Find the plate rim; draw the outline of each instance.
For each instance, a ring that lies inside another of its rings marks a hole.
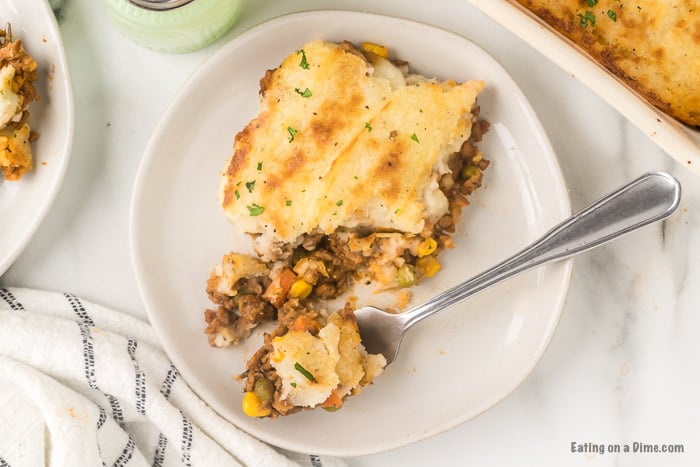
[[[57,162],[58,166],[42,201],[24,230],[22,238],[19,242],[15,243],[9,254],[0,258],[0,277],[6,272],[23,252],[34,236],[54,203],[63,182],[71,156],[75,130],[75,119],[74,98],[71,78],[64,46],[59,26],[55,16],[48,2],[44,0],[21,0],[25,2],[32,2],[39,8],[43,10],[43,14],[47,19],[47,23],[50,33],[54,36],[57,61],[65,78],[61,83],[66,97],[66,114],[67,134],[59,153],[63,157]],[[35,163],[37,154],[33,154]],[[51,83],[56,87],[56,80]]]
[[[142,253],[138,237],[138,201],[142,198],[147,187],[146,176],[155,162],[156,144],[167,130],[167,123],[173,110],[185,99],[188,89],[216,63],[218,58],[254,38],[261,30],[271,28],[277,25],[301,21],[318,16],[338,16],[371,17],[431,29],[439,33],[452,36],[457,40],[469,42],[481,50],[500,66],[514,84],[527,105],[527,113],[534,118],[534,124],[544,138],[544,143],[553,157],[546,159],[552,167],[564,195],[560,201],[565,212],[571,214],[571,203],[565,178],[546,131],[529,101],[505,67],[495,58],[470,38],[447,29],[421,21],[388,15],[341,9],[315,9],[281,15],[259,23],[229,41],[197,67],[182,84],[173,99],[160,118],[145,149],[134,183],[129,211],[129,241],[132,264],[138,289],[148,317],[167,355],[176,366],[182,361],[177,350],[172,348],[163,337],[164,329],[152,320],[154,304],[144,286]],[[562,284],[554,301],[555,316],[548,325],[541,342],[533,353],[521,380],[474,415],[464,418],[456,417],[436,430],[423,430],[412,435],[402,442],[390,444],[375,443],[370,446],[357,447],[351,446],[341,449],[325,449],[320,446],[308,446],[271,436],[265,436],[264,430],[247,430],[227,418],[213,405],[206,401],[190,382],[192,375],[178,367],[184,379],[198,396],[225,420],[245,432],[275,446],[294,451],[312,451],[316,454],[351,457],[378,453],[417,442],[449,430],[481,415],[511,395],[527,378],[539,362],[550,344],[559,323],[570,288],[574,259],[570,258],[559,262],[562,268],[561,275],[557,277]]]

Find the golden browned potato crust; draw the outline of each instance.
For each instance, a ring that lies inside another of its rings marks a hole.
[[[358,223],[373,223],[371,227],[418,233],[424,228],[426,213],[438,212],[433,222],[443,213],[428,204],[426,192],[433,193],[438,187],[436,166],[470,137],[476,98],[484,85],[481,81],[455,82],[426,80],[393,88],[389,80],[375,75],[373,66],[355,49],[318,40],[311,42],[289,55],[277,69],[267,73],[261,81],[261,111],[235,138],[234,153],[222,174],[221,203],[228,217],[240,230],[287,242],[317,230],[328,235],[340,226],[353,227]]]
[[[700,0],[516,0],[581,47],[606,68],[662,111],[691,126],[700,127],[700,33]]]

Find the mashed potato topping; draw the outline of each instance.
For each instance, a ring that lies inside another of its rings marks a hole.
[[[357,298],[347,295],[358,280],[378,291],[397,290],[397,307],[409,303],[411,287],[437,274],[441,267],[438,254],[454,245],[451,237],[469,195],[481,185],[483,173],[489,163],[475,146],[489,125],[478,118],[476,98],[483,87],[482,81],[444,82],[410,73],[407,63],[389,59],[388,49],[376,44],[329,43],[315,40],[290,53],[278,68],[268,71],[261,81],[261,112],[235,137],[234,152],[222,174],[219,200],[236,229],[253,236],[256,258],[230,251],[213,270],[207,282],[207,294],[217,308],[204,311],[209,344],[217,348],[238,344],[263,322],[275,321],[278,325],[263,337],[263,344],[246,363],[246,369],[239,377],[244,387],[242,410],[251,417],[278,417],[317,407],[335,411],[381,373],[386,363],[384,356],[368,354],[362,344],[354,313]],[[347,301],[341,311],[328,310],[328,301],[339,298]]]
[[[290,328],[279,328],[265,336],[265,344],[248,362],[245,378],[246,396],[242,407],[248,415],[261,417],[293,414],[304,408],[322,407],[327,410],[336,410],[342,407],[345,400],[348,396],[357,394],[383,371],[386,361],[382,355],[368,354],[362,344],[352,308],[347,305],[343,310],[331,314],[325,319],[326,325],[321,327],[317,318],[310,314],[298,314]]]
[[[366,227],[420,233],[426,225],[436,222],[448,209],[448,201],[438,185],[439,178],[448,171],[447,160],[470,136],[476,97],[483,87],[483,81],[470,81],[459,84],[453,81],[437,82],[413,75],[409,85],[400,69],[387,60],[373,54],[370,61],[348,45],[315,41],[290,54],[274,72],[269,72],[263,82],[260,114],[236,137],[233,155],[223,174],[220,196],[222,206],[236,228],[257,237],[257,252],[265,259],[277,257],[279,244],[298,243],[304,234],[315,232],[330,234],[340,228]]]
[[[315,337],[307,331],[291,331],[272,340],[272,351],[270,362],[282,381],[281,399],[286,399],[295,406],[314,407],[325,402],[333,395],[341,399],[358,387],[365,376],[376,376],[382,371],[387,361],[380,355],[368,355],[361,343],[356,324],[352,320],[335,313],[330,316],[327,323]]]
[[[20,96],[13,90],[13,83],[15,76],[15,69],[12,65],[8,65],[0,69],[0,128],[4,128],[11,120],[16,119],[20,111],[22,100]]]

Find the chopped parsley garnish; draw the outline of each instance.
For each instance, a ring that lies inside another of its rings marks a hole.
[[[417,133],[413,133],[410,138],[414,141],[418,143],[420,143],[419,139],[416,134]]]
[[[595,26],[596,22],[595,15],[590,11],[586,11],[584,15],[579,14],[576,16],[579,16],[580,20],[580,26],[584,28],[585,28],[590,24],[591,26]]]
[[[290,143],[294,141],[295,135],[297,134],[297,130],[291,127],[288,127],[287,130],[290,136],[289,136],[288,140]]]
[[[589,7],[591,7],[595,6],[598,2],[598,0],[586,0]]]
[[[336,203],[336,205],[340,207],[341,206],[343,205],[343,200],[338,200]]]
[[[257,166],[257,170],[260,171],[261,171],[263,166],[263,162],[258,162]]]
[[[247,206],[248,211],[250,216],[257,216],[261,215],[264,211],[264,207],[254,203],[252,204]]]
[[[253,192],[256,181],[254,180],[252,181],[247,181],[245,185],[248,191],[251,193]]]
[[[356,180],[358,180],[358,176],[356,175],[355,175],[352,177]]]
[[[308,98],[312,96],[312,93],[309,88],[305,88],[304,92],[303,90],[302,92],[299,88],[295,88],[294,91],[301,96],[305,98]]]
[[[292,201],[290,200],[286,200],[285,203],[286,206],[290,206],[292,205]]]
[[[372,127],[369,122],[365,122],[364,125],[364,126],[368,131],[369,132],[373,131],[372,130]]]
[[[234,193],[236,199],[240,199],[240,194],[238,190],[235,190]]]
[[[297,386],[298,385],[294,382],[292,382],[290,383],[291,387],[296,388]]]
[[[607,16],[611,19],[616,22],[617,20],[617,14],[612,10],[608,10],[607,12]]]
[[[301,62],[300,60],[299,66],[304,69],[309,69],[309,65],[304,49],[300,49],[297,53],[302,55]]]
[[[398,207],[396,210],[395,208],[394,214],[398,214],[400,211],[400,210]]]
[[[312,382],[316,382],[316,380],[313,375],[300,364],[297,361],[294,366],[294,368],[310,381]]]

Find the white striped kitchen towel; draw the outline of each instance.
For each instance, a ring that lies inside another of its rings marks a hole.
[[[282,454],[238,429],[220,417],[201,401],[182,379],[161,348],[151,327],[137,318],[90,303],[72,295],[26,289],[0,289],[0,467],[41,466],[228,466],[239,465],[262,466],[289,466],[303,464],[314,466],[336,466],[345,464],[339,459],[304,455]]]

